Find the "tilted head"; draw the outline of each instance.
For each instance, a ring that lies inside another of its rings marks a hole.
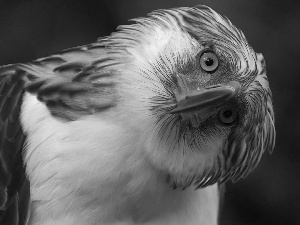
[[[111,69],[123,75],[118,77],[118,94],[120,99],[117,106],[124,115],[131,115],[133,127],[135,123],[140,136],[138,140],[140,151],[144,151],[151,163],[157,168],[166,174],[172,188],[178,187],[182,189],[193,184],[196,188],[203,187],[218,182],[223,182],[230,179],[234,181],[246,176],[258,163],[264,151],[273,151],[275,139],[274,116],[270,90],[263,56],[254,52],[247,42],[242,32],[232,25],[229,20],[221,16],[208,7],[201,6],[194,8],[180,8],[155,11],[146,18],[135,19],[136,24],[120,27],[119,31],[104,39],[99,40],[110,52],[107,56],[120,65],[112,64]],[[103,62],[99,62],[99,72]]]

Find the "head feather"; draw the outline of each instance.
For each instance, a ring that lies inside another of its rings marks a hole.
[[[261,54],[256,54],[253,49],[249,46],[244,34],[227,19],[206,6],[200,6],[193,8],[179,8],[155,11],[146,18],[135,19],[135,24],[120,27],[118,32],[113,33],[110,37],[100,40],[116,57],[119,62],[124,65],[121,72],[126,73],[126,80],[122,80],[122,86],[127,89],[122,93],[125,94],[128,89],[138,90],[140,94],[131,100],[124,108],[131,106],[135,109],[142,108],[147,109],[147,130],[145,134],[144,141],[152,162],[157,166],[173,175],[169,180],[172,186],[179,186],[184,188],[194,181],[196,187],[203,187],[218,182],[223,182],[230,179],[235,181],[245,176],[256,167],[263,153],[267,150],[271,152],[274,147],[275,138],[274,117],[271,93],[266,75],[265,63]],[[224,82],[230,80],[239,81],[243,87],[237,103],[241,105],[241,114],[239,123],[230,129],[218,126],[209,119],[196,128],[192,126],[187,121],[183,121],[180,117],[169,114],[170,109],[176,105],[176,100],[172,91],[177,88],[176,74],[181,73],[198,76],[200,72],[194,71],[194,59],[200,50],[211,45],[223,58],[229,69],[222,72],[228,75],[214,82]],[[136,106],[135,102],[141,102],[141,107]]]

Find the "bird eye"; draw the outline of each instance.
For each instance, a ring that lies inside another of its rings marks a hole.
[[[212,72],[216,70],[219,64],[218,58],[217,57],[215,53],[208,51],[210,52],[205,52],[201,55],[199,61],[200,59],[200,65],[203,70],[207,72]]]
[[[220,109],[219,116],[220,120],[225,124],[229,125],[233,123],[237,118],[237,111],[235,109],[229,108],[225,108],[221,110]]]

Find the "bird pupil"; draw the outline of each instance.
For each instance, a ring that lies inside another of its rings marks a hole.
[[[232,115],[232,111],[231,110],[227,110],[223,112],[223,116],[227,118],[230,118]]]
[[[214,62],[215,61],[211,58],[206,58],[205,60],[205,64],[208,66],[212,66]]]

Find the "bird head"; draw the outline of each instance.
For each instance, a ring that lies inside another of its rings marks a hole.
[[[245,176],[255,167],[266,150],[272,152],[275,140],[274,116],[270,89],[266,74],[266,66],[263,56],[257,53],[249,46],[243,33],[233,25],[227,18],[223,17],[208,7],[200,6],[193,8],[181,8],[154,11],[146,18],[139,18],[134,20],[135,24],[123,26],[109,37],[100,40],[109,50],[108,57],[118,64],[112,63],[111,69],[116,74],[118,87],[117,91],[119,98],[118,105],[123,121],[137,130],[138,136],[136,140],[137,149],[145,154],[149,162],[166,176],[167,181],[172,188],[184,189],[192,185],[198,189],[218,182],[221,183],[230,180],[235,181]]]

